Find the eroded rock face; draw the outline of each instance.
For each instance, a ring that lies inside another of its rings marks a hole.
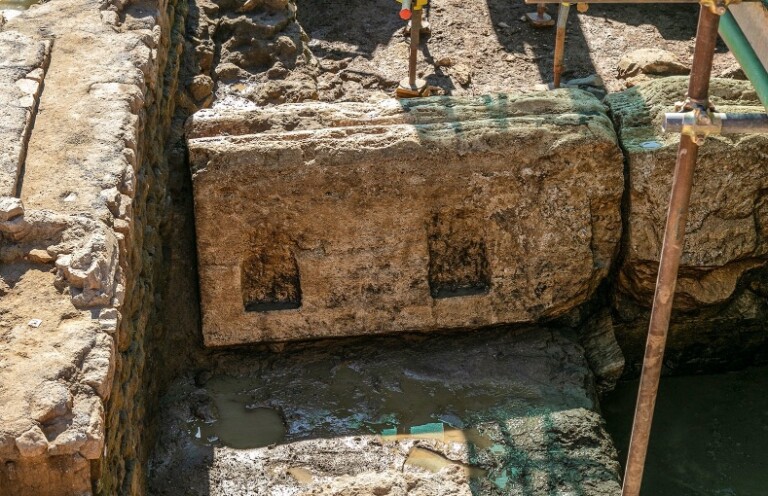
[[[738,281],[746,271],[765,264],[768,246],[765,227],[768,223],[768,205],[765,194],[768,183],[768,137],[761,135],[713,136],[700,148],[686,232],[685,244],[675,298],[675,308],[689,309],[726,302],[733,295]],[[679,136],[662,134],[660,125],[664,112],[673,111],[674,103],[683,99],[687,85],[687,78],[667,78],[621,93],[610,95],[607,100],[620,131],[620,140],[627,157],[629,176],[626,256],[619,275],[619,288],[637,301],[649,305],[655,285],[657,268]],[[721,112],[758,112],[763,111],[749,83],[714,79],[711,85],[712,101]]]
[[[621,235],[619,207],[623,186],[622,159],[612,129],[600,103],[587,93],[574,90],[527,96],[502,96],[463,100],[449,98],[384,104],[313,104],[245,112],[225,111],[198,113],[190,123],[190,158],[193,169],[205,340],[209,346],[415,330],[423,331],[516,322],[532,322],[560,315],[587,299],[610,268]]]
[[[764,135],[710,137],[699,151],[680,271],[676,291],[665,364],[680,371],[708,371],[732,368],[765,360],[768,355],[768,329],[765,324],[768,318],[764,287],[766,254],[766,197],[768,138]],[[638,372],[643,353],[679,136],[660,133],[662,113],[672,111],[675,102],[683,99],[688,78],[678,77],[658,80],[608,97],[606,101],[620,130],[620,141],[627,157],[628,177],[626,232],[623,262],[619,269],[614,303],[613,324],[631,372]],[[750,84],[740,81],[713,79],[711,85],[712,101],[720,112],[764,112]]]
[[[307,46],[309,38],[296,20],[296,3],[289,0],[204,0],[191,5],[192,19],[187,32],[190,36],[189,53],[199,74],[186,83],[194,106],[209,107],[215,98],[219,101],[253,102],[258,105],[317,100],[317,62]]]

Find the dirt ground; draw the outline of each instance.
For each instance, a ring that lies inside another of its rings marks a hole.
[[[296,0],[295,6],[288,0],[199,0],[196,8],[193,4],[189,34],[196,46],[200,77],[190,88],[197,108],[213,105],[269,105],[314,100],[328,101],[379,101],[393,96],[396,87],[408,74],[409,39],[398,13],[400,6],[395,0],[375,0],[364,2],[317,0]],[[555,27],[538,29],[525,22],[525,14],[537,10],[519,0],[436,0],[425,8],[431,32],[422,36],[417,72],[432,88],[432,95],[474,96],[532,89],[552,81]],[[598,74],[605,85],[594,92],[599,96],[627,88],[627,82],[617,78],[617,66],[624,55],[636,49],[655,48],[671,52],[683,65],[691,65],[699,5],[654,5],[652,10],[642,5],[592,5],[585,14],[571,8],[567,28],[564,81]],[[715,54],[713,76],[733,74],[738,65],[721,41]],[[557,18],[557,5],[548,7],[551,16]]]
[[[422,39],[418,68],[419,75],[439,89],[436,93],[454,95],[477,95],[525,88],[552,80],[555,28],[537,29],[523,21],[524,15],[536,9],[519,1],[501,0],[435,0],[427,9],[432,34]],[[298,21],[310,37],[309,47],[319,60],[322,73],[319,78],[320,99],[360,99],[356,93],[380,90],[390,93],[407,73],[408,39],[403,30],[404,23],[398,16],[399,4],[393,1],[360,2],[317,0],[298,0]],[[643,5],[592,5],[584,15],[572,7],[567,28],[564,80],[599,74],[610,92],[625,89],[624,81],[617,80],[616,66],[626,52],[641,48],[660,48],[673,52],[685,65],[691,62],[699,7],[695,5],[654,5],[652,10]],[[735,62],[721,41],[715,59],[714,75],[727,71]],[[344,95],[323,95],[323,88],[339,78],[344,80]],[[557,5],[550,5],[549,12],[556,18]]]

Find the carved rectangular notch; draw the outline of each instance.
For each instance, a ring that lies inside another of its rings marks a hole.
[[[486,293],[490,286],[490,271],[485,242],[478,213],[468,209],[445,209],[434,214],[428,226],[429,267],[428,272],[430,290],[433,298],[445,298]]]
[[[278,310],[295,309],[301,307],[301,299],[300,276],[297,262],[291,250],[292,244],[288,237],[268,226],[251,236],[249,245],[241,267],[241,287],[245,311],[252,312],[261,312]]]

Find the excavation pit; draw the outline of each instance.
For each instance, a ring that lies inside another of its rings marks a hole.
[[[629,375],[637,367],[647,324],[647,302],[676,137],[657,135],[656,117],[680,98],[686,81],[645,83],[621,96],[601,97],[642,81],[617,79],[618,59],[635,46],[661,46],[688,65],[696,6],[593,6],[569,20],[565,80],[585,90],[539,92],[531,86],[551,79],[553,35],[518,20],[532,7],[507,0],[438,1],[428,9],[431,32],[420,44],[417,71],[437,97],[405,103],[391,99],[398,82],[406,75],[408,40],[396,3],[263,0],[121,1],[53,0],[0,19],[0,493],[5,496],[188,494],[401,494],[431,496],[449,488],[458,494],[617,494],[620,465],[601,418],[597,394],[613,388],[627,356]],[[766,361],[765,143],[756,138],[714,138],[705,148],[691,212],[694,227],[679,286],[683,311],[673,317],[667,362],[671,371],[709,371]],[[743,82],[713,82],[716,105],[748,112],[756,106],[754,92]],[[715,74],[728,70],[733,58],[725,50],[715,55]],[[199,266],[204,315],[200,326]],[[195,200],[200,238],[194,240]]]

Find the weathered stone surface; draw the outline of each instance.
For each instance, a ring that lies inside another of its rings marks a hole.
[[[624,372],[625,360],[623,353],[617,342],[610,312],[606,309],[601,311],[584,325],[584,329],[581,338],[581,343],[585,350],[586,357],[591,369],[595,376],[597,390],[601,393],[612,390]]]
[[[537,320],[557,316],[586,300],[609,269],[620,238],[619,204],[623,186],[622,160],[612,129],[600,103],[586,92],[566,90],[543,95],[486,97],[468,100],[442,99],[372,105],[350,104],[310,104],[242,112],[204,112],[191,119],[189,144],[194,186],[205,341],[208,346],[414,330],[424,331]],[[218,131],[228,136],[203,138]]]
[[[4,223],[10,221],[23,214],[24,210],[21,200],[17,198],[9,196],[0,197],[0,222]]]
[[[700,149],[675,300],[675,308],[688,309],[725,302],[734,292],[737,282],[746,271],[765,264],[768,253],[768,241],[764,226],[768,225],[768,205],[765,194],[768,183],[768,170],[765,165],[768,154],[768,137],[761,135],[714,136]],[[687,78],[666,78],[621,93],[610,95],[607,100],[620,131],[620,140],[627,157],[629,179],[626,250],[618,281],[619,289],[644,305],[649,305],[654,288],[679,135],[661,134],[660,123],[664,112],[673,111],[674,103],[683,99],[687,83]],[[723,112],[763,112],[749,83],[737,81],[713,79],[711,86],[712,102]]]
[[[201,101],[208,97],[212,94],[214,83],[210,77],[203,75],[198,75],[193,78],[189,85],[189,88],[192,95],[197,101]]]
[[[162,326],[154,296],[162,284],[161,219],[168,205],[165,143],[174,128],[171,124],[176,96],[185,10],[176,8],[175,2],[94,2],[65,0],[32,8],[4,25],[0,35],[0,315],[0,490],[3,496],[84,496],[96,490],[104,494],[142,494],[146,431],[136,428],[148,415],[153,395],[142,391],[147,382],[157,383],[163,373],[145,362],[154,349],[149,337]],[[143,371],[153,370],[150,380]]]
[[[68,283],[71,291],[73,304],[79,308],[86,308],[106,306],[112,304],[112,300],[118,280],[118,242],[114,233],[106,229],[99,229],[92,232],[81,246],[76,249],[73,253],[59,256],[56,261],[56,265],[59,277]]]
[[[687,74],[691,71],[687,65],[681,63],[673,53],[662,49],[648,48],[643,48],[628,53],[619,61],[618,68],[618,77],[624,79],[642,74],[660,76],[667,76]]]
[[[665,370],[683,373],[728,370],[768,360],[768,308],[762,281],[766,278],[765,205],[764,193],[768,174],[764,166],[768,152],[768,139],[764,136],[734,136],[709,138],[699,152],[685,242],[665,355]],[[613,307],[613,325],[630,374],[640,373],[673,170],[679,136],[660,133],[662,113],[672,111],[674,102],[683,100],[687,78],[666,78],[608,97],[607,102],[620,129],[620,138],[628,161],[628,183],[624,255],[617,276]],[[712,101],[720,111],[761,112],[754,91],[747,82],[713,79],[711,87]]]
[[[99,459],[103,450],[103,408],[97,394],[111,387],[111,364],[107,359],[115,356],[112,338],[101,333],[98,324],[73,308],[69,295],[59,293],[54,286],[54,274],[33,269],[23,262],[3,265],[0,277],[13,285],[0,302],[0,331],[3,337],[0,352],[3,358],[0,370],[0,402],[4,405],[0,412],[0,432],[9,433],[8,437],[0,435],[0,443],[11,442],[15,435],[16,451],[10,446],[0,446],[4,460],[50,455],[78,455],[88,459]],[[29,324],[34,318],[41,323],[36,327]],[[65,463],[63,456],[58,463]],[[35,296],[29,299],[34,290]]]
[[[48,447],[48,443],[45,435],[39,427],[35,425],[16,439],[16,447],[21,456],[21,457],[28,458],[39,456],[45,453]]]
[[[72,397],[67,386],[61,382],[49,381],[42,384],[30,393],[30,408],[32,418],[38,422],[44,423],[58,417],[66,415],[72,409]]]
[[[223,354],[215,358],[211,378],[198,386],[191,375],[177,382],[167,395],[163,422],[166,427],[151,462],[149,493],[158,496],[179,494],[215,496],[235,494],[346,495],[369,496],[373,494],[421,496],[578,494],[586,496],[617,496],[620,491],[616,453],[595,408],[591,374],[580,347],[557,332],[533,328],[525,332],[502,330],[463,335],[411,337],[404,344],[403,337],[316,345],[282,354]],[[270,408],[280,413],[285,423],[285,438],[273,446],[235,449],[227,445],[233,438],[248,443],[230,419],[246,417],[257,408]],[[206,420],[200,404],[212,404],[213,418]]]
[[[0,196],[14,196],[17,192],[17,184],[25,156],[29,134],[36,111],[40,93],[40,82],[49,59],[50,41],[41,40],[13,31],[2,31],[0,35]]]
[[[188,86],[191,99],[189,106],[195,109],[209,107],[214,100],[210,93],[216,81],[216,102],[263,105],[318,99],[318,63],[308,46],[309,38],[296,19],[297,3],[287,0],[208,0],[190,4],[191,15],[196,21],[190,24],[187,32],[197,74]]]
[[[83,495],[91,494],[90,461],[82,457],[76,456],[42,456],[21,461],[4,461],[4,470],[0,470],[0,487],[8,490],[11,495],[19,494],[40,496]],[[18,492],[17,488],[23,484],[23,492]]]
[[[34,263],[46,264],[53,263],[55,260],[48,252],[47,250],[37,249],[33,249],[28,253],[27,258],[30,261]]]

